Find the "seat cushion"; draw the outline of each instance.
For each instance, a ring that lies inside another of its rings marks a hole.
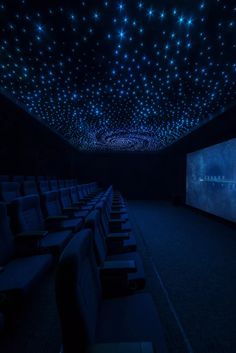
[[[129,217],[128,214],[127,214],[111,213],[110,215],[110,219],[111,221],[116,220],[121,222],[125,222],[128,221]]]
[[[73,212],[73,216],[77,218],[84,218],[88,215],[89,211],[87,210],[83,210],[81,211],[75,211]]]
[[[130,232],[132,228],[130,223],[131,222],[127,221],[124,223],[120,223],[114,224],[116,223],[110,223],[110,227],[112,231],[126,232]]]
[[[40,247],[48,249],[53,253],[58,254],[61,252],[69,240],[72,238],[73,234],[71,231],[58,231],[56,232],[52,232],[50,233],[40,241]]]
[[[52,256],[49,254],[42,255],[38,255],[26,257],[19,258],[15,259],[8,263],[0,273],[0,291],[13,291],[20,295],[25,295],[29,291],[31,287],[46,270],[48,269],[52,262]]]
[[[130,232],[128,232],[129,234],[129,239],[127,239],[119,241],[111,241],[107,242],[107,244],[109,255],[126,252],[136,251],[137,245],[134,233]],[[114,233],[109,233],[112,234]]]
[[[106,261],[110,261],[114,260],[115,261],[130,260],[134,260],[136,265],[137,271],[135,272],[130,272],[128,275],[129,286],[132,288],[136,288],[140,289],[144,287],[146,281],[145,277],[145,273],[142,261],[140,255],[136,252],[129,252],[131,253],[117,254],[106,257]]]
[[[70,219],[57,221],[48,223],[48,228],[53,231],[68,230],[75,232],[78,231],[82,226],[83,222],[84,221],[80,218],[76,219]]]
[[[162,353],[167,352],[166,349],[161,325],[156,307],[150,294],[146,293],[141,293],[130,296],[106,300],[103,301],[96,331],[96,342],[119,342],[142,341],[150,341],[157,342],[158,352]]]

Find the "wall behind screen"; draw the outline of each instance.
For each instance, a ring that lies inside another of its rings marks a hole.
[[[236,136],[236,109],[232,109],[209,123],[162,152],[151,154],[114,153],[104,154],[92,154],[80,153],[62,139],[36,120],[29,116],[21,109],[4,97],[0,97],[0,174],[24,174],[59,175],[67,177],[78,176],[81,182],[97,180],[103,185],[113,184],[123,192],[128,198],[139,199],[169,199],[176,195],[185,200],[185,183],[186,153],[217,143]]]

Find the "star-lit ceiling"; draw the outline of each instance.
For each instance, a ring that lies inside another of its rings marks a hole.
[[[79,149],[86,151],[156,151],[164,148],[221,112],[236,101],[236,2],[220,0],[197,1],[193,0],[170,1],[72,1],[0,0],[0,80],[1,90],[25,106],[27,110],[37,117]]]

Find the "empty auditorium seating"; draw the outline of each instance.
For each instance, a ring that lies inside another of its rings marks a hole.
[[[95,196],[95,192],[94,194],[91,190],[90,192],[88,185],[78,185],[77,188],[80,200],[84,200],[82,201],[87,202],[89,201],[90,203],[92,202],[94,203],[98,197],[99,196]]]
[[[41,210],[39,197],[35,195],[32,195],[19,198],[13,201],[11,205],[11,212],[14,219],[14,228],[17,233],[16,238],[21,240],[22,243],[24,240],[24,248],[33,248],[34,250],[49,251],[58,255],[72,236],[71,232],[67,230],[57,231],[53,232],[51,231],[47,231]]]
[[[92,345],[95,345],[91,351],[96,350],[96,343],[111,344],[105,348],[105,352],[115,352],[120,343],[127,344],[127,343],[139,345],[134,352],[140,352],[139,342],[145,342],[149,349],[148,352],[154,352],[153,347],[156,346],[156,352],[166,352],[165,344],[157,311],[151,296],[147,293],[142,293],[110,299],[102,299],[101,285],[94,256],[91,237],[91,232],[86,230],[80,232],[79,236],[72,239],[65,249],[60,259],[57,271],[56,280],[56,295],[61,324],[63,340],[63,353],[87,352]],[[123,348],[123,352],[129,352],[129,345]]]
[[[40,193],[42,194],[42,193],[50,191],[50,189],[49,182],[46,180],[40,180],[38,183],[38,188]]]
[[[107,247],[105,234],[102,228],[100,219],[101,217],[99,210],[95,210],[87,217],[85,226],[91,229],[93,233],[93,238],[96,257],[97,262],[100,269],[100,273],[103,284],[104,293],[116,295],[126,291],[132,291],[143,288],[145,284],[145,277],[144,270],[141,258],[137,252],[123,253],[116,255],[110,255]],[[112,240],[116,242],[118,240]]]
[[[50,187],[50,189],[53,190],[57,190],[58,188],[58,181],[56,179],[52,179],[49,181]]]
[[[16,182],[20,184],[24,182],[24,176],[20,175],[16,176],[14,176],[12,177],[12,181]]]
[[[10,228],[7,213],[6,205],[0,202],[0,264],[1,268],[0,275],[0,293],[18,298],[25,296],[29,291],[35,282],[37,282],[40,276],[48,269],[52,262],[52,256],[49,254],[43,254],[31,256],[18,257],[16,252],[15,241]]]
[[[104,232],[106,236],[107,244],[109,251],[114,253],[125,252],[135,251],[136,249],[136,240],[134,235],[132,231],[121,232],[123,231],[117,232],[112,229],[111,229],[109,220],[106,213],[105,207],[105,203],[104,201],[100,203],[99,202],[96,208],[100,210],[101,216],[101,222]]]
[[[23,195],[36,195],[38,194],[38,190],[36,182],[33,180],[28,180],[23,182],[22,187]]]
[[[69,216],[65,215],[63,212],[60,201],[59,196],[59,192],[55,191],[50,191],[52,192],[47,192],[42,194],[42,208],[43,212],[46,222],[47,227],[52,230],[71,230],[75,232],[79,230],[82,226],[83,222],[83,218],[79,217],[79,218],[70,219]]]
[[[60,191],[59,196],[60,194],[60,199],[63,213],[64,213],[73,217],[79,217],[84,218],[88,215],[89,211],[87,210],[82,210],[78,207],[74,206],[72,202],[70,188],[61,188]]]
[[[43,181],[47,180],[46,176],[37,176],[37,181]]]
[[[10,179],[18,181],[0,181],[0,195],[2,202],[0,206],[0,333],[8,324],[10,307],[17,307],[18,301],[26,296],[47,270],[59,260],[56,277],[56,296],[62,331],[63,353],[86,352],[88,347],[92,353],[120,352],[118,353],[135,352],[153,353],[157,345],[157,352],[166,353],[165,345],[157,312],[150,294],[143,292],[146,282],[146,277],[141,257],[137,250],[136,237],[132,230],[127,205],[121,194],[113,190],[112,186],[103,190],[98,187],[96,183],[78,184],[76,179],[66,179],[51,177],[27,177],[17,176]],[[8,297],[1,302],[1,295]]]
[[[9,181],[9,177],[6,175],[0,175],[0,182],[8,182]]]
[[[96,202],[91,204],[88,201],[87,203],[81,200],[78,193],[78,188],[75,186],[70,188],[70,193],[71,197],[72,205],[81,208],[79,209],[87,210],[91,210],[93,209]]]
[[[25,176],[25,181],[36,181],[36,177],[34,176]]]
[[[64,188],[65,186],[65,181],[63,179],[59,179],[58,182],[59,189],[60,188]]]
[[[20,196],[20,184],[16,182],[1,182],[0,185],[0,201],[2,201],[8,203],[9,203],[16,198]]]

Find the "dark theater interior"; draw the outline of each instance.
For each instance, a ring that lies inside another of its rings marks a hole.
[[[0,0],[0,353],[236,353],[236,71],[236,0],[101,0],[57,0]]]

